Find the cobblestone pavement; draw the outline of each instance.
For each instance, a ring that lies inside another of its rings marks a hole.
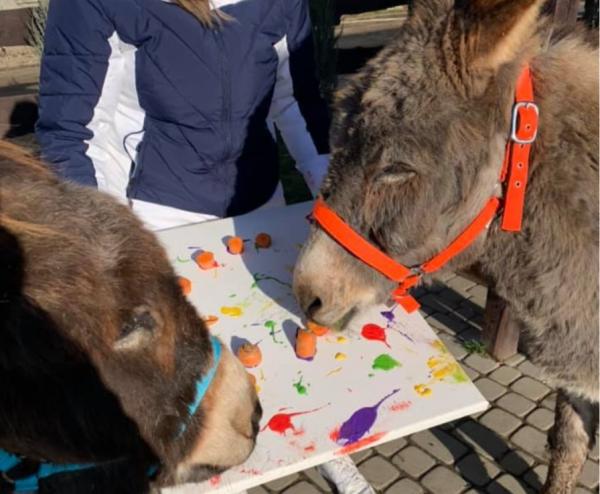
[[[417,293],[422,306],[422,313],[492,406],[485,412],[390,442],[352,455],[360,469],[379,494],[417,494],[422,493],[445,494],[521,494],[538,492],[547,474],[548,453],[546,443],[546,434],[554,419],[555,392],[543,382],[538,370],[520,353],[501,364],[487,356],[468,352],[464,345],[466,341],[479,341],[487,288],[450,273],[438,283]],[[250,494],[316,494],[333,492],[313,468],[278,480],[251,490]],[[599,493],[598,444],[590,454],[580,478],[576,494]]]

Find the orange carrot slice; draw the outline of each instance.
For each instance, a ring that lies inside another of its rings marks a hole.
[[[318,336],[322,336],[326,334],[329,330],[327,327],[319,325],[310,321],[308,322],[307,323],[307,329],[309,330],[313,333]]]
[[[198,254],[195,258],[195,260],[200,269],[205,270],[213,269],[216,265],[213,253],[209,251],[205,251]]]
[[[270,247],[272,243],[272,240],[270,235],[266,233],[260,233],[256,236],[255,240],[255,244],[256,248],[261,248],[266,249]]]
[[[316,353],[316,346],[317,344],[316,339],[316,335],[311,331],[300,328],[298,328],[296,336],[296,354],[299,358],[307,360],[312,360]]]
[[[204,318],[204,321],[207,326],[211,326],[217,323],[219,319],[218,317],[213,315],[209,315]]]
[[[247,368],[252,368],[257,366],[261,363],[262,359],[262,354],[260,349],[258,346],[251,343],[246,343],[241,345],[237,352],[237,356],[241,363]]]
[[[188,278],[182,277],[178,277],[178,283],[184,295],[186,295],[186,296],[190,294],[192,289],[192,283]]]
[[[242,238],[235,236],[228,238],[227,247],[230,254],[237,255],[243,253],[244,249],[244,242]]]

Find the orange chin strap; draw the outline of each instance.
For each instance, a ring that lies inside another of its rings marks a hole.
[[[319,198],[314,205],[312,216],[322,229],[347,250],[363,262],[398,284],[393,293],[393,299],[410,314],[421,306],[409,293],[409,289],[416,285],[424,274],[432,273],[440,269],[449,261],[467,248],[489,225],[503,205],[502,221],[501,228],[506,231],[519,232],[521,228],[530,151],[537,135],[539,110],[533,99],[533,85],[528,65],[521,73],[517,82],[512,117],[511,132],[507,145],[500,180],[505,186],[503,201],[497,197],[491,197],[473,221],[444,249],[431,259],[416,267],[407,267],[396,261],[362,237]]]

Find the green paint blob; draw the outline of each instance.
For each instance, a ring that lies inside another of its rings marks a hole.
[[[376,370],[380,370],[389,371],[401,365],[400,363],[387,354],[381,354],[373,360],[372,369]]]
[[[271,320],[269,320],[264,323],[264,327],[268,329],[269,329],[269,333],[272,338],[274,343],[281,343],[275,338],[276,333],[275,329],[276,325],[275,321]]]
[[[469,382],[469,378],[462,369],[461,370],[460,368],[456,370],[452,376],[455,382],[458,383],[464,383]]]
[[[307,395],[308,393],[307,387],[302,384],[302,381],[303,377],[301,376],[298,382],[294,383],[293,384],[298,394],[303,395]]]

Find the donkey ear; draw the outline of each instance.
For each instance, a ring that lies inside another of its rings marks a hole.
[[[115,350],[119,351],[140,349],[148,345],[153,340],[153,336],[158,326],[157,316],[148,306],[142,305],[134,308],[124,320],[121,327],[121,331],[119,337],[114,345]]]
[[[461,45],[460,49],[467,65],[473,68],[492,69],[497,69],[503,64],[514,60],[535,29],[541,6],[543,0],[455,0],[455,12],[458,28],[461,32]]]

